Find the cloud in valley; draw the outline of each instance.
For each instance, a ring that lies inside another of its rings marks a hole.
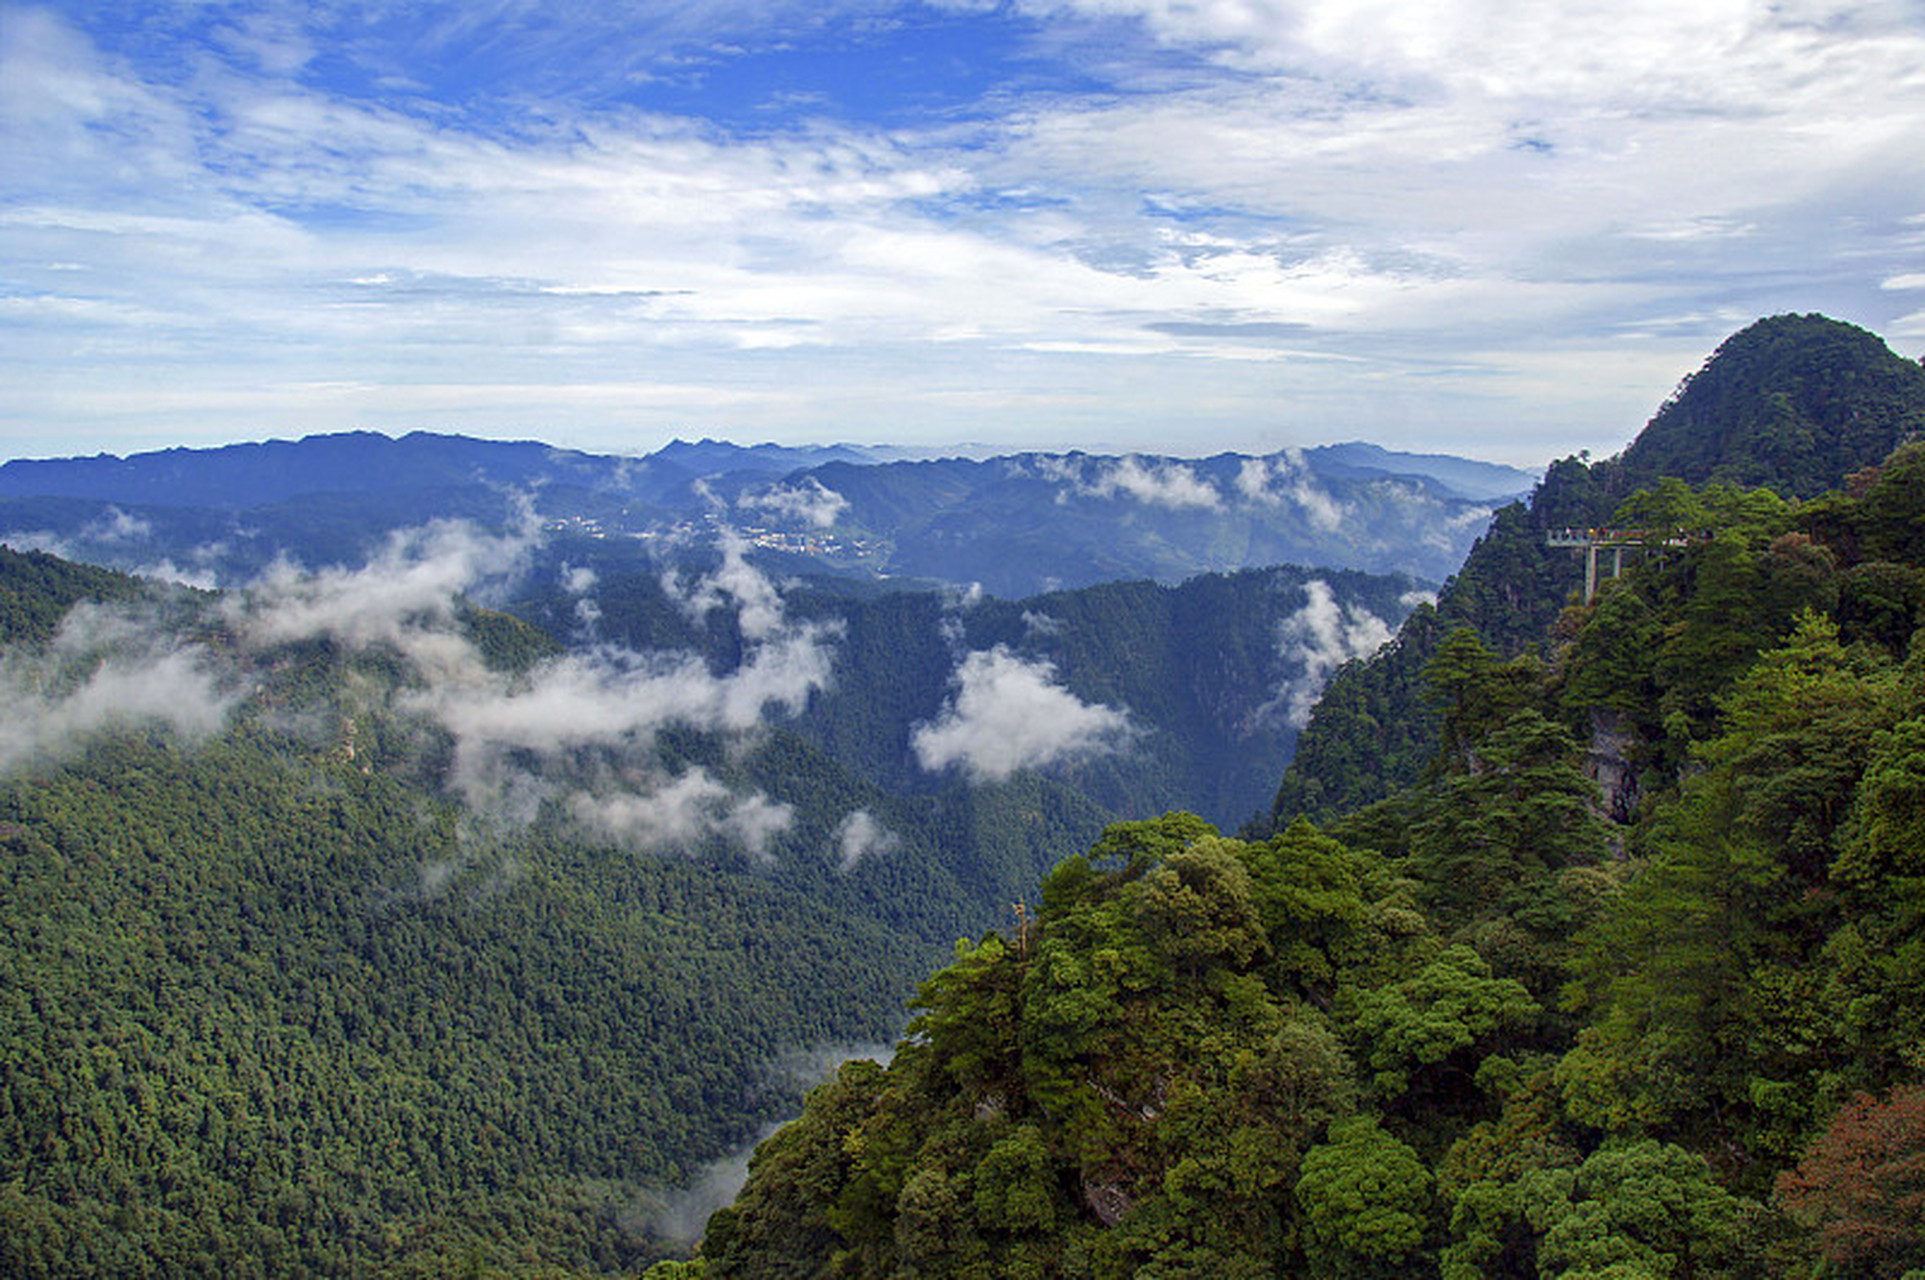
[[[747,1181],[748,1164],[756,1148],[781,1126],[771,1124],[743,1146],[699,1167],[687,1186],[647,1193],[634,1216],[637,1225],[660,1238],[690,1246],[701,1239],[710,1215],[733,1202]],[[769,1076],[787,1086],[806,1088],[819,1084],[850,1060],[867,1059],[887,1066],[894,1057],[894,1045],[835,1043],[791,1050],[767,1065]]]
[[[1104,705],[1085,704],[1057,681],[1053,663],[1027,660],[1000,645],[993,649],[968,653],[952,679],[956,692],[935,720],[918,726],[912,733],[911,746],[922,769],[933,772],[958,767],[974,782],[1000,782],[1018,771],[1112,752],[1126,744],[1134,732],[1126,711]]]
[[[781,1126],[772,1124],[739,1149],[700,1166],[687,1186],[647,1194],[635,1213],[633,1225],[663,1239],[690,1247],[702,1238],[708,1219],[718,1210],[732,1203],[747,1182],[749,1162],[757,1147]]]
[[[835,838],[839,869],[846,874],[866,860],[894,853],[901,845],[901,837],[887,828],[867,809],[858,809],[847,814],[836,829]]]
[[[1314,707],[1332,673],[1347,660],[1370,657],[1394,636],[1389,625],[1361,605],[1339,605],[1329,584],[1318,578],[1305,583],[1306,604],[1278,624],[1279,652],[1287,669],[1296,672],[1284,681],[1274,699],[1258,712],[1259,717],[1281,714],[1289,725],[1301,729],[1308,725]]]
[[[230,618],[251,646],[323,637],[349,648],[387,647],[411,664],[419,681],[395,693],[395,707],[443,728],[454,741],[448,785],[475,809],[514,822],[531,821],[544,804],[555,803],[582,829],[626,846],[658,852],[720,837],[762,857],[791,820],[788,808],[757,793],[737,794],[701,768],[673,774],[643,762],[658,733],[672,725],[736,736],[751,732],[770,714],[796,714],[832,677],[835,631],[822,625],[788,623],[776,587],[743,559],[740,540],[730,540],[714,573],[665,583],[677,603],[698,619],[717,608],[735,610],[747,645],[738,666],[718,675],[697,654],[590,647],[547,658],[521,674],[491,670],[458,627],[458,601],[479,592],[500,591],[526,569],[531,544],[524,536],[489,536],[460,523],[444,523],[398,534],[366,567],[309,572],[281,563],[226,607]],[[584,760],[604,762],[597,780],[577,776]],[[584,590],[594,584],[584,573],[570,572],[567,585]],[[622,761],[618,785],[609,765]]]
[[[739,508],[764,511],[797,524],[805,524],[824,529],[831,527],[849,504],[846,498],[824,486],[813,477],[804,477],[800,483],[793,485],[775,485],[758,492],[742,494],[736,501]]]

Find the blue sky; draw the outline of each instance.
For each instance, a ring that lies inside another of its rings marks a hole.
[[[0,6],[0,453],[23,456],[147,450],[354,428],[442,430],[642,453],[677,435],[1209,453],[1356,438],[1532,465],[1581,449],[1612,453],[1725,335],[1762,314],[1818,310],[1868,327],[1914,358],[1925,335],[1925,4],[1642,0],[1521,6],[1496,0],[957,0],[944,3],[572,0],[93,3]]]

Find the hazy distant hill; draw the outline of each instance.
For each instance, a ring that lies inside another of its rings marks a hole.
[[[581,552],[601,563],[660,561],[731,526],[752,540],[751,556],[789,572],[981,587],[1004,597],[1133,577],[1174,583],[1196,574],[1292,563],[1440,578],[1458,563],[1498,499],[1526,491],[1533,477],[1518,470],[1440,456],[1399,454],[1362,444],[1203,459],[1030,453],[990,458],[901,458],[889,447],[756,445],[677,441],[644,458],[594,455],[537,444],[415,433],[396,439],[360,432],[208,449],[56,460],[15,460],[0,466],[0,536],[12,544],[211,585],[243,583],[284,553],[310,564],[363,562],[391,531],[450,516],[503,529],[533,516],[558,533],[602,544]]]

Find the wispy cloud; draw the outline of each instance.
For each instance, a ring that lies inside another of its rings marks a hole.
[[[746,493],[737,498],[737,507],[766,512],[791,522],[829,529],[849,506],[848,500],[811,477],[805,477],[795,485],[779,484]]]
[[[838,825],[835,835],[839,869],[846,874],[867,860],[891,854],[901,847],[901,837],[889,829],[867,809],[859,809],[850,812]]]
[[[1299,729],[1308,725],[1313,708],[1333,672],[1346,661],[1369,657],[1391,640],[1393,633],[1389,624],[1359,604],[1340,604],[1328,582],[1314,578],[1305,584],[1305,603],[1278,625],[1278,652],[1290,674],[1281,684],[1275,697],[1257,712],[1258,717],[1281,715],[1287,723]]]
[[[759,858],[767,858],[770,842],[792,824],[793,808],[756,792],[739,795],[698,767],[677,776],[659,779],[641,790],[604,795],[576,792],[567,799],[570,815],[593,833],[621,844],[651,852],[686,850],[718,835],[740,845]]]
[[[1075,456],[1039,458],[1037,465],[1042,475],[1066,484],[1066,492],[1085,497],[1108,498],[1121,495],[1143,503],[1175,509],[1192,508],[1215,510],[1222,507],[1222,497],[1215,487],[1184,464],[1166,459],[1152,461],[1133,456],[1109,459]]]
[[[163,728],[192,743],[221,731],[242,693],[231,667],[205,646],[180,639],[138,607],[81,604],[70,611],[44,652],[14,645],[0,662],[0,774],[72,757],[103,730]]]
[[[241,635],[255,647],[323,636],[351,649],[385,647],[411,664],[417,682],[395,694],[395,708],[443,728],[454,740],[448,785],[475,809],[516,822],[529,822],[550,802],[595,836],[654,852],[723,838],[761,857],[792,819],[789,808],[755,792],[737,793],[702,769],[666,770],[649,756],[657,734],[673,725],[738,736],[753,731],[771,714],[796,713],[831,677],[835,632],[821,625],[788,623],[776,587],[742,559],[739,541],[730,541],[715,572],[669,587],[694,615],[732,608],[748,646],[738,666],[718,675],[696,654],[592,647],[549,658],[520,675],[490,669],[457,624],[459,602],[514,581],[525,569],[533,535],[488,536],[457,522],[398,533],[365,567],[311,572],[283,563],[225,606]],[[587,589],[589,578],[571,573],[571,585]]]
[[[1239,492],[1250,501],[1273,506],[1289,503],[1297,507],[1311,527],[1331,533],[1340,528],[1350,513],[1346,505],[1319,486],[1299,456],[1278,455],[1270,458],[1248,458],[1241,463],[1236,483]]]

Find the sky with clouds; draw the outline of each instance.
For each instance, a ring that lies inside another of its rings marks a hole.
[[[1528,7],[1495,0],[687,0],[422,0],[69,0],[38,6],[0,1],[0,436],[6,457],[121,452],[355,428],[443,430],[640,454],[675,436],[948,443],[1196,454],[1358,438],[1531,465],[1580,449],[1613,452],[1725,335],[1762,314],[1818,310],[1875,330],[1908,357],[1925,347],[1925,4],[1918,0],[1558,0]]]

